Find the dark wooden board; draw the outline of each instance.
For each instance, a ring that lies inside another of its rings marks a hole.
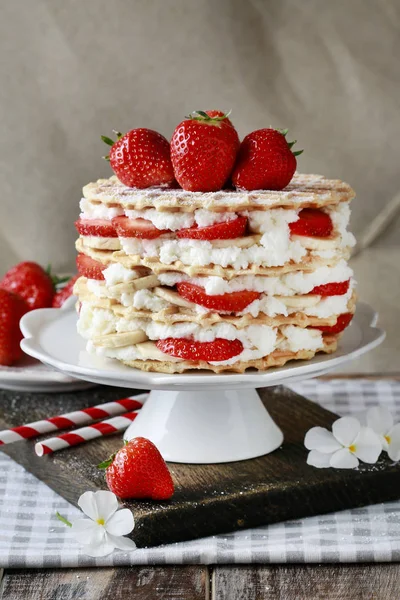
[[[176,486],[176,493],[170,502],[125,502],[134,511],[136,524],[132,537],[140,547],[191,539],[284,520],[325,513],[368,504],[400,498],[400,464],[393,464],[384,457],[375,465],[363,465],[357,470],[314,469],[306,464],[306,451],[303,445],[305,432],[314,425],[329,426],[337,416],[285,388],[277,387],[259,391],[270,413],[285,433],[284,445],[273,453],[257,459],[219,465],[195,465],[169,464]],[[85,490],[106,489],[103,473],[95,467],[99,462],[121,446],[121,435],[96,440],[39,459],[33,451],[34,441],[24,441],[2,447],[4,451],[74,505]],[[5,428],[132,394],[132,390],[104,387],[100,387],[71,394],[34,394],[0,391],[0,427]]]

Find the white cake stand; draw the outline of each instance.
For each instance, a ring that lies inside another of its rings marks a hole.
[[[217,374],[206,372],[193,372],[173,375],[145,372],[127,367],[115,361],[91,356],[85,351],[85,342],[76,332],[76,315],[72,300],[68,309],[41,309],[26,314],[21,321],[21,328],[25,338],[21,344],[23,351],[69,376],[100,384],[152,390],[137,418],[124,434],[125,439],[142,436],[154,442],[166,461],[186,463],[221,463],[254,458],[271,452],[282,444],[283,434],[264,408],[256,389],[318,376],[360,356],[383,341],[385,333],[376,327],[377,315],[369,305],[359,303],[352,324],[345,332],[334,355],[318,355],[310,361],[294,361],[280,368],[271,369],[265,372],[247,372],[243,374]]]

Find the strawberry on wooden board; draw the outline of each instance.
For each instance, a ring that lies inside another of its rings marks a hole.
[[[237,132],[225,114],[220,111],[195,111],[175,128],[171,141],[171,158],[176,179],[183,189],[195,192],[210,192],[220,190],[228,180],[234,165],[239,145],[239,140]]]
[[[296,157],[303,151],[293,152],[291,149],[295,142],[288,143],[286,139],[287,130],[281,131],[269,128],[254,131],[246,136],[241,143],[236,163],[232,175],[232,182],[237,188],[247,190],[280,190],[286,187],[293,177],[297,164]]]
[[[20,295],[27,303],[30,310],[51,307],[55,291],[55,287],[54,283],[60,281],[54,278],[39,265],[33,262],[23,262],[16,265],[7,272],[0,282],[0,288]]]
[[[144,239],[154,239],[166,233],[170,233],[170,230],[161,230],[156,228],[151,221],[142,218],[132,219],[125,216],[119,216],[112,219],[112,223],[119,237],[134,237]]]
[[[300,211],[298,220],[289,224],[291,234],[314,237],[329,237],[333,230],[333,224],[329,215],[322,210],[311,208],[305,208]]]
[[[318,329],[326,334],[336,334],[341,333],[344,329],[348,327],[354,315],[351,313],[343,313],[337,317],[337,321],[335,325],[331,326],[313,326],[309,328]]]
[[[102,140],[112,147],[108,158],[111,166],[118,179],[127,186],[141,189],[156,186],[173,184],[174,176],[170,154],[170,145],[167,139],[156,131],[144,128],[136,128],[123,135],[115,131],[118,138],[115,142],[106,136],[102,136]]]
[[[102,272],[106,267],[102,264],[94,259],[82,253],[79,253],[76,258],[76,262],[77,268],[79,275],[83,276],[89,279],[104,280],[104,276]]]
[[[171,475],[165,462],[155,445],[148,439],[141,437],[137,437],[128,442],[114,455],[108,460],[100,464],[97,468],[106,469],[106,479],[109,490],[121,498],[163,500],[171,498],[174,492],[174,486]]]
[[[241,291],[219,295],[207,295],[203,287],[187,282],[181,282],[176,285],[179,295],[189,301],[211,310],[229,312],[238,312],[242,311],[249,305],[260,297],[260,293],[252,291]]]
[[[103,219],[80,219],[75,222],[75,227],[80,235],[86,236],[109,237],[119,237],[111,221]]]
[[[56,293],[53,299],[52,306],[54,308],[61,308],[65,301],[71,296],[73,292],[73,288],[76,281],[79,277],[79,275],[74,275],[76,276],[71,277],[65,286],[60,290]]]
[[[350,285],[350,279],[342,282],[334,282],[321,285],[314,287],[309,294],[324,296],[331,296],[342,295],[346,294],[349,289]]]
[[[184,338],[167,338],[156,342],[158,349],[165,353],[175,357],[188,360],[219,361],[224,361],[240,354],[243,350],[243,346],[240,340],[228,340],[220,338],[216,338],[213,342],[200,342]]]
[[[21,358],[23,353],[20,347],[20,342],[23,336],[20,330],[19,323],[22,316],[30,309],[23,298],[18,295],[0,288],[0,365],[9,366]]]
[[[233,220],[204,227],[199,227],[195,226],[190,228],[179,230],[176,234],[178,238],[182,238],[202,240],[231,239],[242,237],[245,233],[247,222],[247,217],[239,217]]]

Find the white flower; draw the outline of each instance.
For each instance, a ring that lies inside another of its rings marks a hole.
[[[115,494],[109,491],[102,491],[92,492],[88,491],[81,495],[78,502],[79,507],[88,518],[75,519],[71,524],[64,520],[68,525],[72,526],[72,531],[77,541],[84,545],[83,551],[93,557],[107,556],[116,548],[127,551],[136,549],[135,543],[128,538],[122,537],[132,531],[134,527],[134,517],[129,509],[118,510],[118,502]]]
[[[369,427],[378,434],[382,444],[383,449],[386,451],[390,459],[394,461],[400,461],[400,423],[394,425],[394,418],[386,407],[373,407],[367,411],[366,419]]]
[[[304,443],[309,452],[307,459],[309,465],[319,468],[333,467],[343,469],[356,468],[359,464],[359,460],[372,464],[376,462],[382,450],[382,445],[378,435],[368,427],[362,427],[359,421],[353,417],[343,417],[333,423],[331,432],[321,427],[314,427],[307,432]]]

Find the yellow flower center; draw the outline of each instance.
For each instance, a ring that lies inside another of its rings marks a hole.
[[[355,444],[351,444],[353,445],[350,445],[348,449],[349,449],[350,452],[354,453],[356,451],[356,447]]]
[[[102,527],[105,523],[105,520],[102,518],[100,518],[96,520],[97,524],[101,525]]]
[[[385,435],[384,437],[388,444],[392,443],[391,442],[391,437],[389,435]]]

